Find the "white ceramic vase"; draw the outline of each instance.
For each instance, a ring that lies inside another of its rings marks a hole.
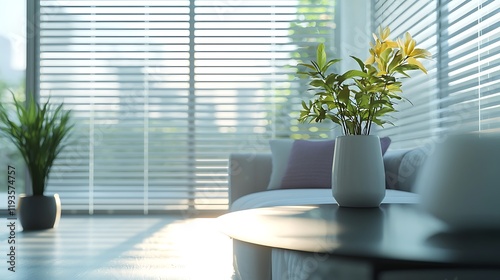
[[[379,136],[367,135],[350,135],[348,136],[340,136],[336,138],[332,170],[332,193],[340,207],[378,207],[385,196],[385,172],[380,141]]]

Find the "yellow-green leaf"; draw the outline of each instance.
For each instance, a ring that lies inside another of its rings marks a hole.
[[[416,47],[410,55],[411,57],[418,58],[422,58],[427,59],[431,58],[431,54],[427,50],[418,48],[417,49]]]
[[[357,77],[368,77],[368,73],[367,75],[365,72],[357,70],[350,70],[346,72],[342,75],[342,77],[345,81],[346,80],[350,78]]]
[[[338,99],[339,101],[344,103],[348,103],[349,99],[349,95],[350,91],[348,87],[346,86],[340,91],[338,95]]]
[[[418,61],[418,60],[413,57],[409,57],[408,60],[408,64],[413,65],[415,65],[426,74],[427,74],[427,70],[426,69],[423,65],[423,64]]]
[[[325,47],[323,43],[320,43],[317,48],[317,59],[316,61],[319,67],[319,69],[321,69],[325,66],[326,62],[326,56]]]

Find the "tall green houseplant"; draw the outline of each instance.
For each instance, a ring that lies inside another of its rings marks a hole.
[[[30,98],[25,104],[17,99],[13,96],[15,110],[10,110],[0,103],[0,132],[10,140],[21,154],[27,166],[32,183],[33,196],[43,196],[52,166],[57,157],[66,145],[64,143],[74,125],[70,123],[70,111],[63,110],[63,103],[53,108],[48,99],[44,104],[39,104],[35,102],[34,98]]]

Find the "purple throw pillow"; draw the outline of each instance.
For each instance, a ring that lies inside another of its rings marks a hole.
[[[286,171],[281,183],[280,188],[284,189],[297,188],[329,188],[331,185],[331,178],[335,140],[321,141],[296,140],[293,144]]]
[[[384,138],[380,138],[381,145],[382,155],[384,155],[388,149],[391,143],[391,139],[388,137],[382,137]]]
[[[285,174],[281,182],[280,189],[315,188],[330,188],[335,140],[318,141],[297,140],[293,144]],[[389,137],[380,138],[382,154],[385,154],[391,142]]]

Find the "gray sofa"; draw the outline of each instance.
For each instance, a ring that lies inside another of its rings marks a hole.
[[[236,211],[260,207],[335,203],[330,189],[291,189],[267,190],[272,170],[272,154],[240,153],[230,154],[229,162],[230,176],[229,192],[230,202],[230,211]],[[290,266],[294,266],[296,270],[300,269],[296,259],[291,256],[284,256],[283,250],[271,249],[234,240],[233,245],[234,256],[233,263],[235,271],[235,279],[249,280],[288,279],[292,278],[282,276]],[[416,177],[426,157],[426,152],[423,148],[405,150],[388,150],[384,156],[384,163],[386,175],[386,184],[387,190],[384,202],[416,202],[419,198],[413,193]],[[332,271],[316,271],[295,279],[319,279],[315,273],[325,273],[332,275]],[[359,268],[354,268],[347,279],[356,279],[352,273],[359,272]],[[349,267],[349,264],[342,264],[343,267]]]

